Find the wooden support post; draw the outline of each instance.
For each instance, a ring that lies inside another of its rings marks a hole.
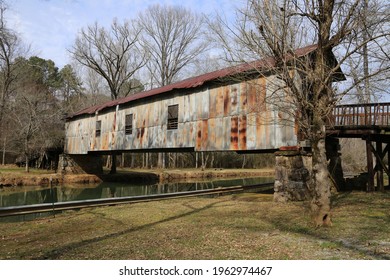
[[[386,154],[386,152],[389,156],[388,149],[389,151],[389,147],[388,143],[383,151],[382,150],[382,142],[379,148],[379,145],[376,151],[372,144],[370,144],[371,148],[371,150],[374,154],[376,158],[377,162],[377,163],[374,169],[374,172],[378,172],[377,178],[378,180],[378,188],[382,191],[384,191],[384,187],[383,170],[388,176],[389,179],[390,177],[390,173],[389,169],[385,164],[383,160]],[[381,180],[382,182],[381,184],[380,182]],[[379,180],[378,178],[380,178],[380,181]]]
[[[369,192],[374,191],[374,177],[373,158],[370,137],[367,137],[366,142],[366,148],[367,162],[368,176],[368,180],[367,191]]]
[[[111,154],[112,161],[111,165],[110,174],[116,174],[117,170],[117,165],[116,161],[117,157],[117,153],[114,151],[112,151]]]
[[[382,142],[378,141],[376,143],[376,150],[379,157],[377,160],[378,169],[377,172],[377,186],[380,191],[384,191],[384,179],[383,172],[384,168],[383,163],[382,157],[383,159],[382,146]]]

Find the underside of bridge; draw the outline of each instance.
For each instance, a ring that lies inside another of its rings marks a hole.
[[[390,179],[389,166],[385,164],[390,162],[390,155],[389,151],[390,145],[390,131],[388,126],[362,126],[358,128],[343,126],[345,127],[336,127],[328,132],[332,137],[343,138],[355,138],[364,140],[366,144],[365,147],[366,147],[365,151],[356,151],[357,153],[362,152],[366,152],[367,166],[367,171],[365,181],[365,190],[369,192],[377,190],[382,191],[385,189],[384,182],[384,174],[385,172]],[[376,184],[374,183],[376,178]]]

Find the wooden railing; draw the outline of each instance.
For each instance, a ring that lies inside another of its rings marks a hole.
[[[364,104],[342,105],[337,106],[333,109],[333,113],[330,119],[330,125],[335,126],[365,127],[372,126],[390,126],[390,103],[373,103],[371,104]]]

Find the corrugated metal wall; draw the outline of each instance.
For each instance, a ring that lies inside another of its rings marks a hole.
[[[109,111],[100,112],[94,116],[88,115],[71,120],[66,123],[66,140],[65,151],[69,154],[85,154],[92,151],[127,150],[173,148],[193,148],[197,151],[258,150],[276,149],[281,146],[296,145],[297,141],[295,124],[293,120],[288,120],[289,115],[277,110],[278,106],[266,103],[270,95],[275,95],[271,85],[276,77],[267,77],[229,85],[215,86],[208,88],[194,89],[193,92],[166,94],[167,98],[162,95],[139,100],[135,103],[124,104],[113,108]],[[178,124],[178,129],[167,130],[168,112],[168,106],[177,104],[179,105]],[[125,118],[126,114],[133,114],[133,130],[131,135],[125,135]],[[96,121],[101,121],[101,135],[96,137]]]

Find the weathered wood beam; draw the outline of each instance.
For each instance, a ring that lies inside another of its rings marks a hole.
[[[384,184],[383,171],[381,174],[381,169],[384,170],[390,179],[390,172],[388,168],[386,166],[383,160],[385,153],[381,151],[382,147],[382,143],[378,142],[377,143],[377,149],[376,151],[372,144],[370,141],[370,148],[374,154],[376,158],[379,163],[375,168],[376,169],[379,171],[378,174],[378,176],[382,182],[383,183],[379,184],[379,180],[377,181],[378,183],[378,187],[380,191],[384,191]],[[385,150],[389,150],[387,149],[386,149],[388,146],[389,145],[386,146]],[[378,144],[378,143],[380,143],[380,149]]]
[[[380,191],[384,191],[384,181],[383,170],[386,168],[384,163],[382,159],[383,158],[383,154],[382,150],[383,150],[382,146],[382,142],[377,141],[376,144],[376,152],[375,154],[377,158],[377,162],[379,161],[380,164],[378,165],[377,178],[377,184],[378,188]]]
[[[376,165],[374,169],[378,170],[379,166],[381,166],[386,173],[386,174],[390,176],[390,171],[386,166],[383,160],[385,154],[383,151],[380,155],[379,152],[375,150],[374,146],[371,143],[371,149],[377,159],[378,159],[379,163],[379,164]]]
[[[374,174],[375,176],[373,165],[373,155],[372,157],[373,151],[373,147],[371,143],[370,137],[367,137],[366,142],[366,146],[367,162],[368,176],[368,180],[367,191],[369,192],[374,191]]]

